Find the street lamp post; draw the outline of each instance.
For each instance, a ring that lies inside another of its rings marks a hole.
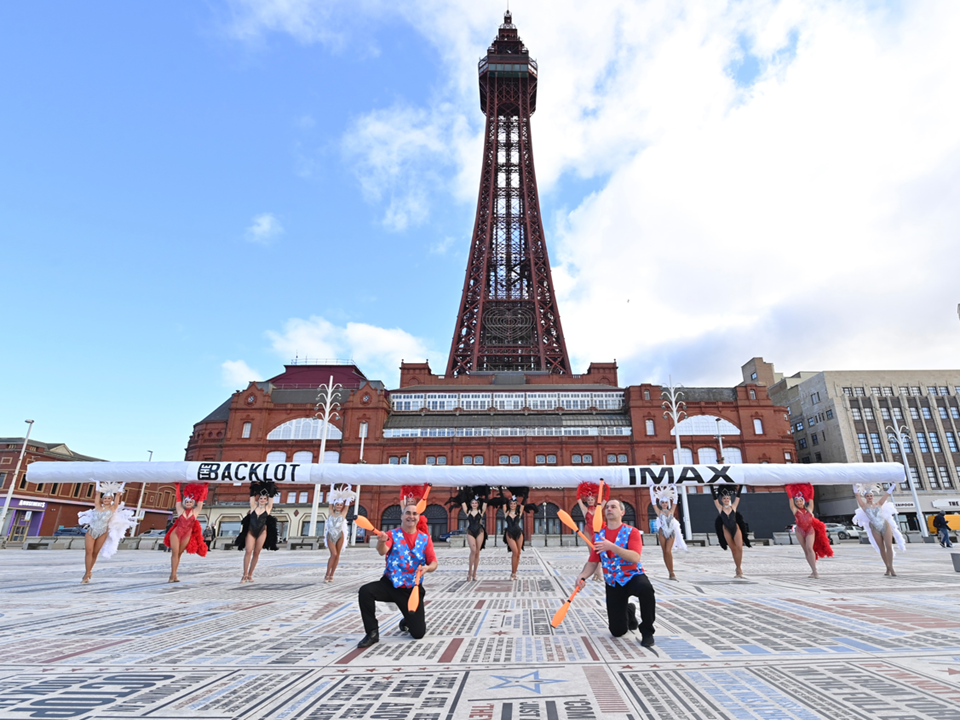
[[[664,413],[664,418],[673,419],[676,444],[676,465],[681,463],[681,446],[680,435],[677,427],[681,417],[687,415],[684,402],[680,398],[684,395],[677,388],[672,382],[672,376],[669,376],[668,390],[662,391],[661,395],[663,399],[662,407],[668,411]],[[692,540],[691,519],[686,486],[681,485],[681,497],[684,515],[684,534],[686,540]]]
[[[142,518],[141,517],[141,510],[143,497],[146,485],[145,483],[141,483],[137,506],[135,516],[136,524],[131,530],[131,537],[136,537],[140,527]],[[149,455],[148,462],[152,462],[153,451],[148,451]]]
[[[724,462],[724,454],[722,442],[721,423],[721,418],[716,418],[717,430],[717,436],[719,447],[719,461],[722,465]]]
[[[359,430],[361,443],[360,448],[360,454],[358,464],[364,464],[364,443],[368,433],[368,423],[364,421],[360,423]],[[354,514],[359,516],[359,502],[361,489],[362,485],[358,483],[354,501]],[[354,547],[356,543],[357,525],[356,520],[352,523],[350,545]]]
[[[912,476],[909,471],[909,466],[906,454],[906,446],[907,434],[909,430],[905,425],[895,425],[892,427],[888,425],[885,429],[890,433],[897,436],[899,443],[901,456],[904,467],[904,471],[912,496],[922,537],[927,538],[929,535],[923,515],[915,485]]]
[[[332,374],[328,383],[320,385],[315,408],[318,412],[314,415],[323,420],[319,463],[325,463],[325,450],[329,425],[332,419],[339,416],[335,410],[340,404],[332,399],[342,385],[338,383],[334,384]],[[310,537],[316,537],[316,527],[319,508],[319,500],[321,485],[317,484],[314,488],[310,529]]]
[[[0,547],[4,547],[6,542],[7,534],[4,529],[4,524],[12,498],[13,490],[17,480],[27,447],[28,442],[34,420],[24,420],[28,425],[28,429],[21,450],[6,496],[2,513],[0,513],[0,530],[3,534],[0,538]]]

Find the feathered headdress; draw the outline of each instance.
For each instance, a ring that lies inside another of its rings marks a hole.
[[[101,483],[100,481],[96,481],[96,491],[105,496],[110,496],[119,495],[123,493],[125,485],[123,482],[107,482]]]
[[[269,498],[275,497],[280,492],[278,487],[274,481],[255,481],[250,484],[250,496],[253,497],[265,496]]]
[[[207,483],[189,483],[183,490],[182,495],[184,500],[188,498],[193,499],[195,503],[203,502],[207,499],[208,487]]]
[[[448,500],[447,504],[455,507],[464,503],[469,506],[470,502],[475,499],[481,503],[488,502],[487,499],[490,493],[490,488],[486,485],[480,486],[469,486],[459,488],[457,493]]]
[[[418,502],[427,495],[429,494],[429,485],[425,484],[421,485],[402,485],[400,496],[402,501],[407,502]]]
[[[864,496],[868,494],[875,495],[880,495],[881,491],[881,487],[877,484],[858,483],[854,485],[855,490],[860,496]]]
[[[343,504],[348,506],[356,500],[356,493],[352,489],[351,484],[347,484],[332,488],[328,495],[328,503],[331,505]]]
[[[807,503],[812,502],[814,495],[814,490],[812,485],[808,483],[800,483],[796,484],[789,484],[785,486],[788,497],[793,499],[802,498]]]
[[[610,489],[609,485],[604,484],[604,489],[606,497],[599,497],[599,484],[591,481],[584,481],[579,484],[577,488],[577,500],[591,496],[597,498],[597,504],[601,504],[609,498],[609,493]]]
[[[721,499],[725,496],[733,496],[740,497],[742,487],[738,485],[723,484],[725,485],[713,485],[710,486],[711,493],[714,499]]]
[[[654,499],[654,504],[658,505],[661,501],[666,500],[672,505],[677,505],[678,493],[676,485],[670,484],[664,484],[662,485],[655,485],[650,489]]]

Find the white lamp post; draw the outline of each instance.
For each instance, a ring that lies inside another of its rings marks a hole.
[[[906,444],[908,429],[905,425],[898,425],[894,422],[894,426],[886,426],[887,432],[897,436],[899,443],[901,456],[904,467],[904,471],[912,496],[922,537],[927,538],[929,535],[923,515],[915,485],[911,474],[909,471],[909,466],[906,454]]]
[[[4,528],[4,523],[8,512],[12,497],[13,490],[17,480],[27,447],[29,437],[32,430],[33,420],[24,420],[28,425],[28,429],[21,450],[6,496],[2,513],[0,513],[0,532],[4,532],[0,540],[0,548],[5,545],[7,534]]]
[[[359,464],[363,464],[364,446],[365,440],[368,434],[368,422],[362,421],[359,427],[359,433],[361,442],[360,451]],[[358,483],[355,493],[354,506],[354,513],[359,516],[359,504],[361,485]],[[357,530],[357,524],[355,520],[352,525],[351,532],[350,545],[355,547]]]
[[[141,513],[142,501],[146,486],[145,483],[141,483],[137,506],[135,516],[136,524],[131,530],[131,537],[136,537],[142,520]],[[148,462],[152,462],[153,451],[148,451],[149,455]]]
[[[661,406],[667,410],[663,417],[673,419],[676,444],[676,464],[681,464],[681,446],[680,435],[677,427],[681,417],[687,415],[684,402],[679,399],[684,394],[677,389],[672,382],[672,376],[669,376],[669,384],[668,389],[660,394],[664,400]],[[692,540],[691,520],[687,495],[686,485],[681,485],[681,497],[684,514],[684,534],[686,540]]]
[[[339,417],[335,409],[340,404],[332,399],[339,388],[343,388],[341,384],[334,384],[334,379],[331,374],[328,384],[321,384],[319,388],[318,401],[315,407],[317,411],[316,416],[323,420],[319,463],[325,463],[325,449],[329,424],[332,418]],[[319,507],[319,500],[321,485],[317,484],[314,488],[310,529],[310,537],[317,537],[316,526]]]
[[[724,463],[724,454],[722,442],[721,423],[721,418],[716,418],[717,430],[717,436],[719,447],[719,463],[722,464]]]

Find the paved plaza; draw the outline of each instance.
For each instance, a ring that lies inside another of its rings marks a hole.
[[[92,584],[81,586],[82,552],[73,550],[0,550],[0,616],[6,630],[0,643],[0,718],[263,718],[291,720],[587,720],[593,718],[815,719],[960,718],[960,574],[954,571],[949,551],[934,545],[911,545],[897,559],[898,578],[885,578],[879,556],[870,548],[849,540],[836,547],[836,558],[821,561],[821,580],[811,580],[799,547],[756,547],[745,551],[746,580],[734,580],[731,555],[713,546],[676,554],[679,582],[667,581],[658,547],[647,547],[643,561],[658,596],[656,647],[644,650],[636,633],[614,640],[606,629],[601,583],[590,582],[558,629],[549,626],[586,558],[581,548],[529,548],[523,555],[518,582],[509,582],[509,556],[499,547],[483,551],[478,582],[466,582],[467,550],[438,548],[440,567],[426,582],[428,636],[417,642],[397,631],[399,612],[380,605],[381,643],[362,651],[355,648],[363,633],[355,598],[359,584],[379,578],[384,563],[371,547],[347,548],[334,584],[324,584],[325,551],[264,552],[253,585],[240,585],[241,553],[214,549],[205,559],[185,555],[178,584],[167,584],[169,554],[128,549],[97,565]]]

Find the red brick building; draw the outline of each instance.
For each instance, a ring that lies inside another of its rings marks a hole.
[[[675,449],[672,421],[664,416],[661,385],[648,384],[620,387],[615,363],[592,363],[586,374],[565,376],[539,372],[477,372],[452,378],[433,374],[426,363],[403,363],[399,389],[388,390],[380,381],[368,380],[354,364],[288,364],[282,374],[238,392],[195,426],[186,451],[186,460],[223,460],[319,462],[322,423],[314,417],[318,386],[331,380],[342,385],[336,396],[339,415],[327,430],[326,462],[360,463],[375,463],[521,465],[590,465],[600,479],[606,466],[673,463]],[[682,388],[688,418],[681,422],[682,462],[716,463],[719,455],[718,417],[725,462],[780,463],[793,461],[793,442],[785,412],[770,401],[764,386],[748,385],[726,388]],[[533,490],[529,500],[542,505],[536,515],[527,515],[528,532],[564,533],[555,511],[562,508],[578,518],[575,489],[560,490]],[[307,535],[313,486],[284,485],[275,513],[288,535]],[[211,521],[229,536],[247,509],[247,486],[219,486],[210,505]],[[395,488],[362,487],[359,506],[377,525],[389,527],[399,521],[398,493]],[[458,527],[459,511],[443,506],[451,491],[439,488],[433,492],[427,514],[434,536]],[[644,488],[616,491],[629,504],[628,517],[645,529],[651,512],[649,494]],[[500,531],[492,511],[488,519],[490,533]]]
[[[100,459],[76,453],[62,443],[44,443],[30,438],[18,478],[12,477],[24,442],[22,438],[0,438],[0,509],[12,482],[14,487],[10,510],[0,531],[0,536],[15,543],[28,536],[50,536],[60,527],[76,526],[78,513],[93,507],[94,483],[48,484],[30,484],[24,479],[28,465],[34,462],[71,462],[100,461]],[[173,507],[174,485],[148,485],[140,508],[144,511],[144,518],[138,528],[138,533],[164,527]],[[127,485],[123,499],[128,507],[136,509],[143,484]]]

